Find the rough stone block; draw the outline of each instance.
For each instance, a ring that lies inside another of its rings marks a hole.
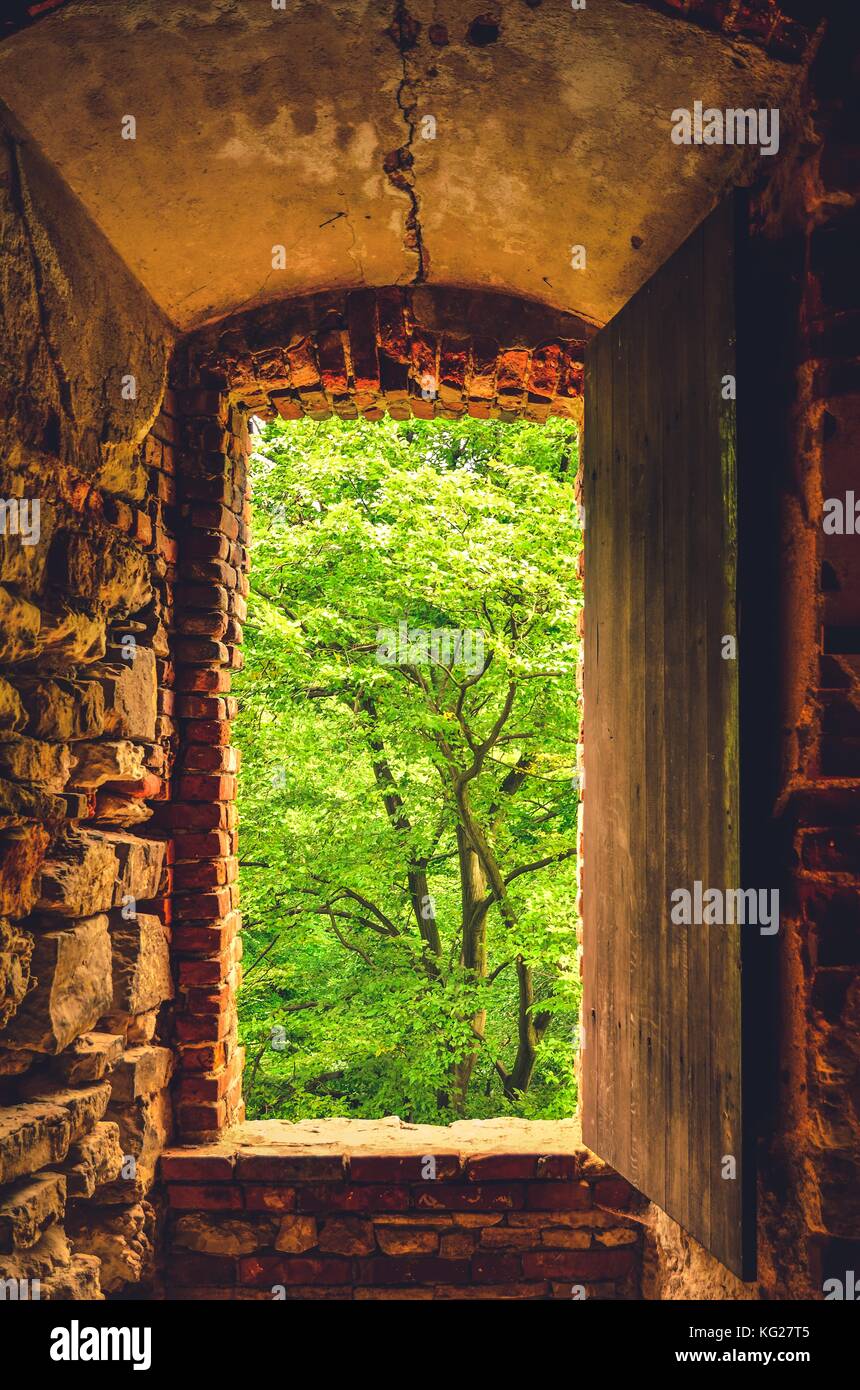
[[[203,1213],[190,1213],[177,1217],[173,1232],[173,1241],[177,1247],[205,1254],[237,1256],[248,1254],[271,1245],[276,1238],[277,1219],[263,1217],[252,1220],[214,1216]],[[289,1248],[300,1253],[315,1244],[316,1236],[315,1222],[310,1218],[313,1229],[310,1245],[298,1243]],[[284,1222],[290,1219],[308,1221],[308,1218],[283,1218]],[[275,1249],[287,1248],[276,1243]]]
[[[34,945],[34,938],[8,921],[0,918],[0,1031],[4,1028],[17,1011],[31,986],[31,961]]]
[[[24,1179],[5,1189],[0,1197],[0,1251],[9,1252],[14,1249],[30,1248],[37,1243],[46,1228],[55,1221],[61,1221],[65,1210],[66,1181],[62,1173],[44,1172]]]
[[[372,1221],[350,1216],[340,1216],[325,1221],[319,1236],[318,1245],[321,1252],[344,1255],[364,1255],[373,1253],[377,1249]]]
[[[46,1301],[103,1301],[100,1282],[101,1262],[97,1256],[72,1254],[68,1265],[59,1267],[41,1285],[41,1298]]]
[[[19,736],[12,741],[0,742],[0,772],[14,780],[35,785],[48,792],[61,792],[65,788],[71,770],[71,756],[68,745],[42,742],[26,736]]]
[[[107,911],[114,904],[119,865],[115,846],[108,837],[96,831],[74,830],[67,833],[55,847],[51,857],[43,867],[40,897],[36,907],[43,912],[54,912],[71,917],[89,917]]]
[[[64,1106],[56,1104],[41,1104],[24,1102],[0,1109],[0,1184],[8,1183],[17,1178],[37,1171],[48,1164],[61,1161],[66,1155],[72,1137],[72,1123],[70,1114]]]
[[[96,1124],[91,1131],[70,1147],[64,1167],[69,1198],[91,1198],[100,1187],[117,1179],[123,1167],[124,1155],[120,1142],[118,1125],[112,1121],[103,1121]]]
[[[135,546],[106,536],[96,539],[76,531],[65,535],[64,553],[58,559],[57,570],[67,592],[92,603],[96,603],[115,616],[123,616],[136,612],[147,605],[152,596],[148,556]]]
[[[133,921],[124,921],[118,911],[112,914],[110,935],[113,953],[113,992],[112,1011],[136,1015],[154,1009],[173,994],[173,988],[168,945],[163,926],[157,916],[140,912]]]
[[[133,660],[92,668],[104,692],[105,718],[104,732],[114,738],[150,742],[154,741],[157,710],[157,686],[155,653],[150,649],[137,644]]]
[[[118,866],[113,905],[121,906],[126,895],[132,897],[137,901],[152,899],[158,895],[165,854],[165,841],[117,832],[104,831],[102,837],[114,850]]]
[[[376,1238],[384,1255],[401,1256],[438,1253],[440,1238],[437,1230],[422,1228],[381,1225],[376,1228]]]
[[[36,939],[31,968],[38,981],[36,988],[29,993],[3,1036],[3,1047],[58,1054],[82,1033],[91,1029],[110,1006],[112,997],[111,966],[111,947],[107,916],[95,916],[63,930],[41,933]]]
[[[101,1080],[122,1057],[124,1042],[122,1035],[103,1032],[89,1032],[80,1036],[52,1062],[53,1070],[66,1084],[72,1086]]]
[[[160,1156],[171,1136],[172,1120],[170,1097],[165,1091],[141,1098],[132,1104],[111,1104],[107,1116],[119,1125],[120,1141],[124,1154],[134,1158],[133,1172],[101,1190],[98,1199],[103,1203],[120,1203],[139,1199],[148,1193],[153,1184]]]
[[[143,749],[127,740],[116,741],[82,742],[75,745],[74,752],[75,761],[70,783],[73,788],[96,789],[110,781],[135,782],[144,778],[146,772]]]
[[[274,1248],[280,1252],[301,1254],[314,1247],[318,1240],[317,1220],[311,1216],[296,1214],[288,1214],[281,1217],[277,1235],[274,1241]]]
[[[62,822],[67,816],[66,802],[61,796],[44,792],[6,779],[0,779],[0,828],[18,827],[34,821],[48,825]]]
[[[4,677],[0,676],[0,730],[5,734],[13,733],[21,730],[26,726],[27,716],[18,692]]]
[[[17,1293],[19,1298],[42,1299],[46,1281],[53,1278],[59,1273],[68,1271],[71,1263],[71,1249],[65,1232],[55,1223],[50,1224],[35,1244],[29,1248],[17,1249],[9,1254],[0,1254],[0,1281],[14,1280],[26,1291]],[[32,1286],[38,1282],[38,1290]]]
[[[35,656],[40,648],[39,636],[41,625],[41,614],[38,607],[24,599],[17,597],[0,585],[0,661],[11,664]]]
[[[96,1256],[101,1260],[100,1276],[102,1289],[107,1293],[116,1293],[129,1284],[137,1284],[150,1272],[153,1258],[152,1231],[152,1211],[142,1202],[126,1208],[119,1208],[109,1213],[83,1204],[70,1213],[67,1222],[75,1253]]]
[[[143,824],[152,818],[154,811],[141,800],[124,794],[100,791],[96,797],[95,819],[107,825],[116,825],[128,828]]]
[[[42,867],[51,838],[49,831],[40,825],[31,824],[23,828],[7,831],[0,843],[0,914],[19,918],[30,913],[37,902],[40,890],[40,876]]]
[[[61,612],[54,614],[43,613],[39,641],[41,649],[40,666],[43,672],[65,672],[70,666],[97,660],[104,655],[106,647],[106,626],[104,618],[91,616],[66,607]]]
[[[173,1068],[173,1055],[169,1048],[145,1045],[127,1049],[111,1076],[112,1104],[131,1103],[143,1096],[151,1095],[167,1087]]]
[[[98,737],[104,730],[104,694],[98,683],[58,678],[51,680],[16,676],[14,682],[26,715],[26,731],[35,738],[65,741]]]

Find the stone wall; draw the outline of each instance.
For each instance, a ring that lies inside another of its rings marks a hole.
[[[393,1117],[378,1121],[261,1122],[248,1125],[220,1143],[167,1151],[161,1161],[169,1200],[167,1296],[178,1299],[613,1299],[638,1297],[641,1254],[641,1232],[635,1192],[576,1140],[574,1124],[518,1121],[461,1122],[450,1127],[411,1126]]]
[[[167,628],[174,565],[172,421],[160,413],[172,336],[162,317],[19,130],[0,122],[0,204],[4,251],[0,289],[0,445],[0,1156],[0,1278],[6,1298],[96,1298],[149,1277],[155,1216],[148,1201],[160,1150],[171,1129],[167,1087],[173,1063],[162,1032],[162,1007],[172,994],[167,898],[171,845],[154,825],[154,806],[166,795],[172,749]]]

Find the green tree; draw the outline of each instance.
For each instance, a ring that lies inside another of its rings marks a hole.
[[[253,550],[245,669],[238,683],[246,980],[240,996],[240,1020],[249,1051],[248,1090],[252,1115],[399,1114],[420,1121],[507,1113],[549,1117],[569,1114],[573,1105],[572,1032],[578,1005],[574,901],[577,796],[573,784],[579,712],[575,677],[581,592],[577,564],[581,543],[573,491],[577,437],[568,423],[507,426],[494,422],[336,421],[269,424],[258,440],[252,468]]]

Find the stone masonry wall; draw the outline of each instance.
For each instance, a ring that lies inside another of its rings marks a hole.
[[[509,1121],[461,1122],[450,1127],[411,1126],[393,1117],[378,1121],[262,1122],[245,1126],[217,1144],[166,1151],[161,1163],[169,1200],[167,1296],[178,1299],[357,1299],[610,1299],[638,1297],[642,1239],[635,1191],[571,1137],[572,1123]]]
[[[173,992],[169,954],[169,841],[154,826],[154,808],[167,794],[172,758],[171,679],[167,633],[175,552],[173,505],[173,423],[161,405],[172,335],[157,311],[19,131],[0,121],[0,206],[4,251],[0,289],[0,997],[0,1298],[97,1298],[149,1278],[155,1214],[149,1200],[160,1149],[172,1130],[167,1091],[173,1060],[163,1032],[164,1005]]]

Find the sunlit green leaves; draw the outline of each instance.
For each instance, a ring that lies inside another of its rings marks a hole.
[[[449,1120],[451,1063],[477,1050],[466,1113],[558,1116],[573,1109],[572,1038],[578,999],[574,906],[576,801],[573,780],[579,714],[575,680],[581,591],[576,568],[581,544],[573,492],[577,439],[566,422],[511,427],[479,421],[397,423],[388,420],[267,425],[253,462],[252,582],[236,736],[243,755],[240,797],[246,980],[240,999],[241,1028],[248,1048],[248,1094],[251,1115],[399,1114],[417,1120]],[[503,727],[468,789],[472,807],[505,874],[547,858],[559,861],[511,881],[511,926],[494,906],[488,911],[488,980],[460,966],[462,916],[453,781],[496,727],[513,682],[516,694]],[[537,1010],[553,1015],[528,1092],[512,1103],[503,1096],[494,1062],[509,1064],[517,1042],[515,957],[519,952],[533,969]],[[480,632],[483,659],[452,667],[378,659],[381,631]],[[425,862],[443,952],[430,969],[409,892],[407,866]],[[377,773],[382,758],[403,813],[385,805]],[[483,1008],[487,1016],[485,1040],[477,1043],[470,1020]]]

